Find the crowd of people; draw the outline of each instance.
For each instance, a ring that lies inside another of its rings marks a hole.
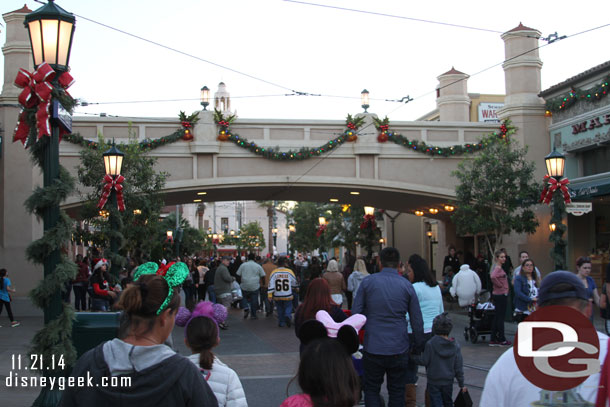
[[[396,248],[386,247],[373,260],[346,257],[340,266],[338,259],[321,260],[315,257],[261,258],[252,253],[242,257],[197,258],[189,257],[164,260],[158,263],[130,259],[117,278],[109,274],[108,260],[77,256],[78,273],[64,299],[68,301],[73,290],[75,309],[97,311],[121,310],[123,321],[119,337],[100,345],[79,358],[73,372],[74,377],[89,370],[95,381],[106,375],[133,377],[128,399],[136,405],[152,399],[172,405],[248,406],[238,374],[212,353],[220,341],[222,330],[229,329],[227,318],[229,308],[240,309],[244,318],[255,320],[276,314],[278,327],[294,327],[301,357],[296,379],[302,392],[285,400],[281,407],[353,406],[358,403],[370,406],[416,406],[418,366],[425,366],[427,381],[425,396],[428,406],[453,406],[453,386],[456,381],[461,394],[467,394],[460,344],[451,335],[453,324],[444,307],[444,295],[456,296],[461,307],[472,304],[485,286],[481,274],[462,261],[452,247],[445,261],[446,276],[438,282],[423,257],[413,253],[404,264]],[[559,304],[573,307],[592,319],[591,304],[599,305],[602,301],[591,275],[591,259],[583,257],[576,261],[576,272],[555,272],[544,278],[526,251],[519,253],[520,265],[513,270],[506,252],[498,250],[488,271],[489,288],[495,311],[490,346],[510,346],[504,331],[504,315],[512,304],[516,323],[539,307]],[[517,369],[512,350],[508,350],[496,363],[487,378],[481,405],[520,405],[531,398],[537,389],[524,379],[514,380],[514,394],[500,387],[501,376],[507,371]],[[127,396],[126,389],[68,389],[61,405],[107,405]],[[192,353],[187,359],[180,356],[169,345],[174,324],[185,327],[185,344]],[[10,292],[12,287],[6,270],[0,270],[0,299],[13,320],[9,302],[4,299],[3,291]],[[607,337],[600,333],[600,360],[605,359]],[[388,403],[380,395],[384,380],[387,384]],[[586,393],[585,400],[594,400],[595,394]]]

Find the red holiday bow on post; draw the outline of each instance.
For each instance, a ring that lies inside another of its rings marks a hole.
[[[121,212],[125,210],[125,206],[122,192],[123,188],[122,183],[125,179],[122,175],[118,175],[116,179],[109,175],[105,175],[103,182],[104,182],[103,190],[102,195],[98,203],[97,208],[102,209],[106,203],[109,196],[113,188],[117,191],[117,204],[118,208]]]
[[[317,231],[316,235],[318,238],[323,234],[326,229],[326,225],[320,225]]]
[[[373,215],[365,215],[364,217],[364,221],[361,223],[360,228],[361,229],[365,229],[370,226],[373,230],[376,226],[375,216]]]
[[[56,73],[47,62],[39,65],[38,69],[31,73],[21,68],[14,82],[15,86],[23,89],[18,98],[19,103],[23,106],[14,134],[13,141],[20,141],[25,145],[30,129],[26,115],[25,108],[32,108],[38,106],[36,115],[38,135],[38,139],[45,135],[50,136],[51,132],[49,120],[49,108],[54,87],[50,82],[56,75]],[[72,76],[66,72],[61,75],[58,81],[61,88],[65,90],[73,84],[74,80]],[[60,126],[60,138],[66,132]]]
[[[544,179],[545,185],[543,190],[541,194],[540,201],[546,204],[550,204],[554,193],[557,189],[560,189],[563,195],[564,200],[566,204],[571,203],[571,199],[567,185],[570,183],[568,178],[564,178],[558,182],[555,178],[550,177],[549,175],[545,175]]]

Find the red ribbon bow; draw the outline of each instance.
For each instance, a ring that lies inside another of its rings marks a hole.
[[[365,215],[364,217],[364,221],[361,223],[360,228],[361,229],[365,229],[370,226],[373,230],[376,226],[375,216],[373,215]]]
[[[382,125],[378,127],[381,129],[379,130],[383,131],[387,131],[389,129],[389,125]]]
[[[544,179],[545,185],[543,190],[541,194],[540,201],[546,204],[550,204],[554,193],[557,189],[560,189],[563,195],[564,200],[566,204],[571,203],[571,199],[567,185],[570,183],[567,177],[559,181],[547,175],[545,175]]]
[[[14,134],[13,141],[20,141],[25,145],[30,129],[27,120],[25,108],[29,108],[38,107],[36,114],[38,135],[38,139],[45,135],[50,136],[51,132],[49,120],[49,110],[52,94],[54,88],[50,81],[55,78],[56,73],[47,62],[39,65],[38,69],[31,73],[21,68],[14,82],[15,86],[23,89],[18,98],[19,103],[23,106]],[[60,76],[58,81],[61,88],[65,90],[74,83],[74,79],[69,73],[65,72]],[[68,132],[60,128],[60,137]]]
[[[323,234],[326,229],[326,225],[320,225],[317,231],[316,236],[319,237]]]
[[[169,269],[170,268],[176,263],[174,262],[170,262],[163,265],[162,263],[159,267],[156,273],[156,274],[164,277]]]
[[[122,182],[126,179],[121,175],[119,175],[115,178],[109,175],[105,175],[103,182],[104,182],[103,190],[102,195],[98,203],[97,208],[102,209],[106,203],[109,196],[113,188],[117,191],[117,204],[118,208],[121,212],[125,210],[125,206],[123,196],[123,189]]]

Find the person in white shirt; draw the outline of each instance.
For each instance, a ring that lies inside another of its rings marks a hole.
[[[476,272],[471,269],[468,264],[464,264],[460,268],[459,272],[453,277],[452,284],[449,291],[450,291],[451,296],[455,297],[457,295],[460,307],[465,307],[471,304],[475,297],[475,295],[481,293],[481,282],[479,277]]]
[[[591,406],[595,405],[600,377],[599,372],[588,377],[580,386],[561,392],[549,392],[534,385],[520,372],[515,359],[515,351],[510,347],[500,357],[492,367],[486,378],[479,406],[487,406],[502,407],[568,405],[568,404],[551,404],[545,398],[549,397],[580,400],[579,404],[569,404],[570,405]],[[588,318],[592,310],[585,287],[575,274],[568,271],[555,271],[546,276],[542,281],[538,294],[538,301],[541,308],[554,305],[561,305],[576,309]],[[600,348],[599,357],[600,365],[605,360],[608,343],[608,336],[600,332],[597,332]]]

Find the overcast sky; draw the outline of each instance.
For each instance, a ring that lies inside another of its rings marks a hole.
[[[70,64],[77,83],[69,90],[73,96],[91,102],[124,102],[181,99],[175,102],[103,104],[77,108],[77,113],[143,117],[175,117],[181,109],[189,113],[199,109],[199,89],[206,84],[214,93],[220,80],[226,83],[239,118],[260,118],[344,119],[347,113],[360,113],[360,91],[369,89],[371,100],[369,111],[394,120],[413,120],[435,108],[434,93],[438,75],[453,67],[472,76],[468,82],[468,92],[504,94],[503,58],[505,49],[499,34],[522,24],[540,30],[543,37],[555,32],[569,37],[541,48],[543,89],[606,61],[608,56],[605,46],[610,35],[610,26],[579,35],[572,35],[609,23],[607,0],[571,1],[412,1],[316,0],[320,4],[485,29],[477,30],[278,0],[184,0],[170,1],[148,0],[58,0],[57,4],[78,16]],[[92,20],[192,55],[187,56],[141,40],[87,20]],[[21,8],[25,0],[1,0],[0,11],[4,13]],[[415,100],[405,105],[382,100],[399,99],[408,94]],[[335,96],[266,96],[290,94],[294,91]],[[42,5],[29,0],[25,4],[33,11]],[[3,25],[0,40],[4,45],[6,32]],[[493,69],[474,74],[497,64]]]

